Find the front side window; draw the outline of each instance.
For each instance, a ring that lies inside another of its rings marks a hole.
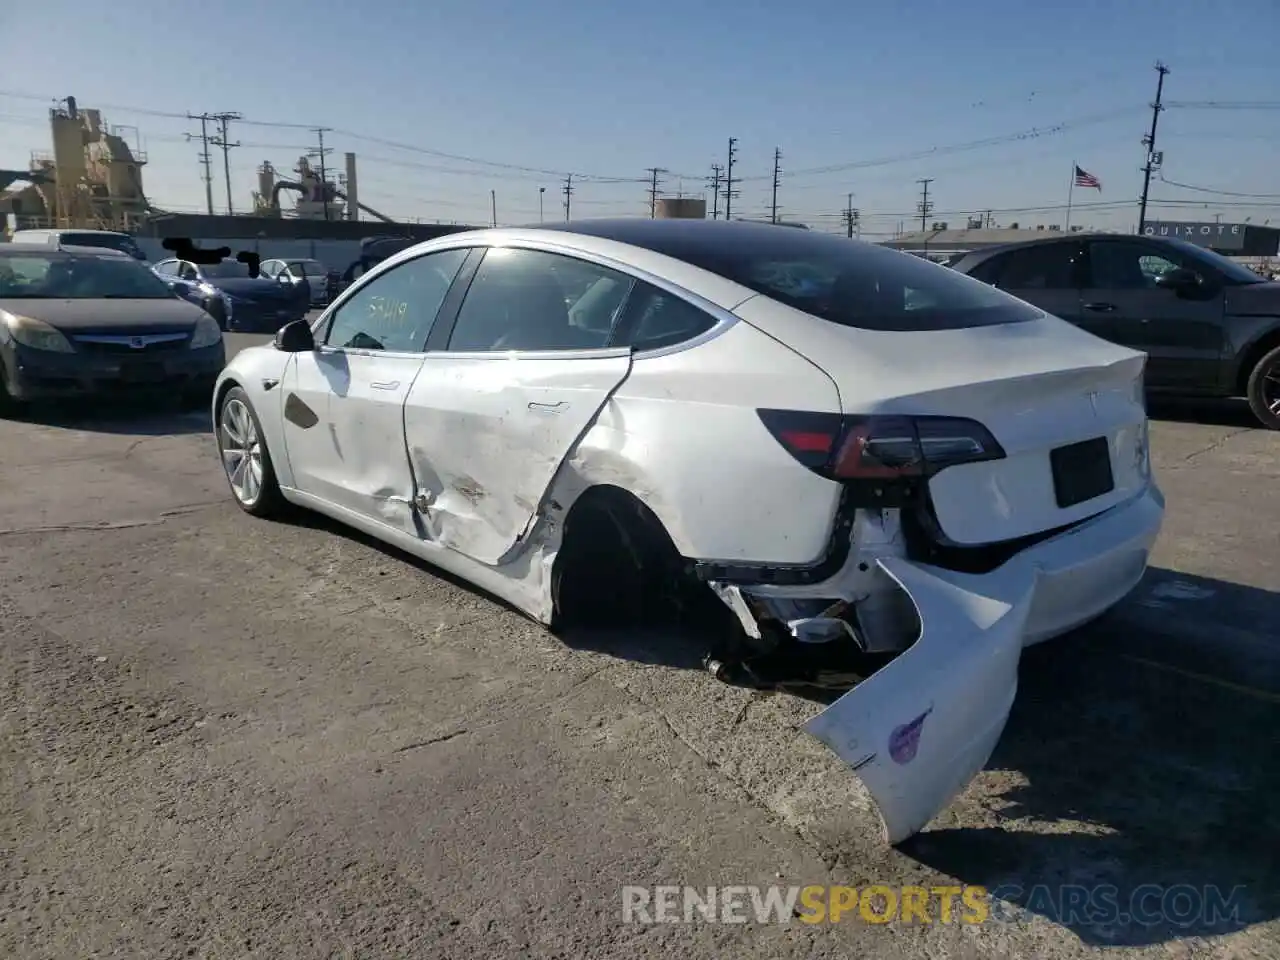
[[[381,350],[393,352],[420,352],[424,350],[427,337],[448,291],[470,250],[461,248],[429,254],[406,262],[372,280],[340,305],[334,313],[325,341],[329,346],[342,349]]]
[[[221,278],[230,279],[246,279],[251,277],[251,272],[248,264],[234,259],[225,259],[215,264],[200,264],[201,271],[206,278],[215,279]]]
[[[1153,249],[1137,243],[1105,241],[1090,244],[1091,286],[1096,289],[1113,290],[1137,290],[1154,289],[1156,277],[1183,265],[1156,253]]]
[[[632,279],[602,266],[543,251],[496,247],[488,249],[463,300],[447,349],[453,352],[529,351],[597,349],[607,347],[632,285]]]

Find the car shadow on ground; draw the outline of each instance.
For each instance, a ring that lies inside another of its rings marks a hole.
[[[6,419],[42,426],[107,434],[145,436],[186,435],[212,432],[212,418],[207,408],[184,405],[169,396],[140,396],[125,398],[68,400],[29,405],[7,414]]]
[[[1262,425],[1253,414],[1246,402],[1241,400],[1196,399],[1168,397],[1149,397],[1148,402],[1148,412],[1150,419],[1202,425],[1262,429]]]
[[[1205,607],[1204,639],[1197,650],[1188,642],[1195,630],[1163,636],[1161,616],[1110,616],[1072,636],[1026,651],[1020,671],[1020,691],[1007,727],[987,770],[1003,772],[1004,792],[982,800],[997,816],[996,826],[929,830],[904,844],[901,851],[963,883],[984,886],[1003,902],[1066,926],[1088,944],[1155,944],[1188,937],[1216,936],[1280,918],[1280,806],[1274,799],[1280,789],[1280,690],[1273,667],[1280,648],[1252,654],[1269,661],[1256,677],[1241,676],[1249,651],[1220,651],[1212,628],[1220,611]],[[1280,594],[1156,569],[1148,581],[1200,589],[1220,607],[1222,621],[1242,607],[1267,617],[1257,623],[1280,625]],[[1142,603],[1142,587],[1129,603]]]

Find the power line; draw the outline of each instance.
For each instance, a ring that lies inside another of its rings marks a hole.
[[[737,139],[732,137],[728,140],[727,163],[726,167],[724,192],[725,200],[725,214],[726,220],[731,220],[731,210],[732,200],[739,195],[733,188],[735,181],[733,177],[733,167],[736,154]]]
[[[1228,191],[1186,184],[1166,179],[1162,174],[1158,174],[1159,182],[1178,188],[1198,192],[1221,196],[1266,199],[1280,199],[1280,194],[1257,194]]]
[[[667,172],[664,168],[656,167],[646,168],[651,176],[649,191],[649,197],[650,219],[656,218],[656,202],[658,198],[660,181],[660,175]]]
[[[210,117],[206,112],[199,115],[186,114],[186,119],[200,120],[201,130],[198,138],[203,146],[199,158],[204,170],[203,177],[205,187],[207,211],[208,215],[213,216],[211,157],[209,150],[209,138],[207,126]],[[188,142],[197,138],[197,135],[188,133],[184,135]]]
[[[210,115],[209,119],[217,121],[220,128],[220,136],[211,137],[209,143],[222,149],[224,164],[224,179],[225,183],[228,215],[233,215],[233,207],[231,183],[229,164],[229,150],[242,145],[238,141],[234,143],[229,141],[228,132],[228,125],[231,120],[241,120],[240,114],[232,112],[224,112]]]
[[[774,158],[771,199],[771,222],[775,224],[778,222],[778,206],[777,197],[781,174],[780,165],[782,154],[781,147],[776,147],[774,154]]]
[[[1162,156],[1155,150],[1157,127],[1159,116],[1163,109],[1162,102],[1163,82],[1170,69],[1161,62],[1157,62],[1155,68],[1158,74],[1158,80],[1155,100],[1151,105],[1152,111],[1150,132],[1141,140],[1147,151],[1145,164],[1142,169],[1144,174],[1138,222],[1138,234],[1142,235],[1145,227],[1150,185],[1152,173],[1162,162]]]

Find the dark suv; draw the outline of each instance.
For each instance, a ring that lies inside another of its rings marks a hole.
[[[1256,417],[1268,428],[1280,430],[1280,283],[1269,281],[1224,256],[1181,240],[1114,234],[1076,234],[1000,246],[972,252],[949,261],[949,266],[1003,290],[1103,338],[1147,353],[1146,383],[1150,392],[1215,397],[1246,397]]]

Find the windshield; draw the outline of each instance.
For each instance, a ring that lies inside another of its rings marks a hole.
[[[744,224],[733,235],[715,236],[710,231],[692,230],[630,241],[710,271],[823,320],[846,326],[879,331],[921,331],[955,329],[1034,320],[1043,312],[990,286],[922,258],[866,243],[809,231],[777,230],[767,224],[753,228]]]
[[[1229,282],[1235,284],[1249,284],[1267,281],[1250,269],[1213,250],[1193,244],[1177,238],[1161,238],[1192,259],[1197,259],[1222,273]]]
[[[145,260],[146,256],[133,239],[126,235],[81,233],[63,233],[60,238],[60,242],[64,245],[105,248],[118,250],[128,254],[138,260]]]
[[[80,256],[63,253],[37,254],[0,254],[0,298],[83,299],[168,299],[174,296],[166,284],[139,262],[112,257]]]
[[[197,266],[202,275],[208,278],[250,278],[249,265],[236,260],[228,259],[216,264],[198,264]]]

